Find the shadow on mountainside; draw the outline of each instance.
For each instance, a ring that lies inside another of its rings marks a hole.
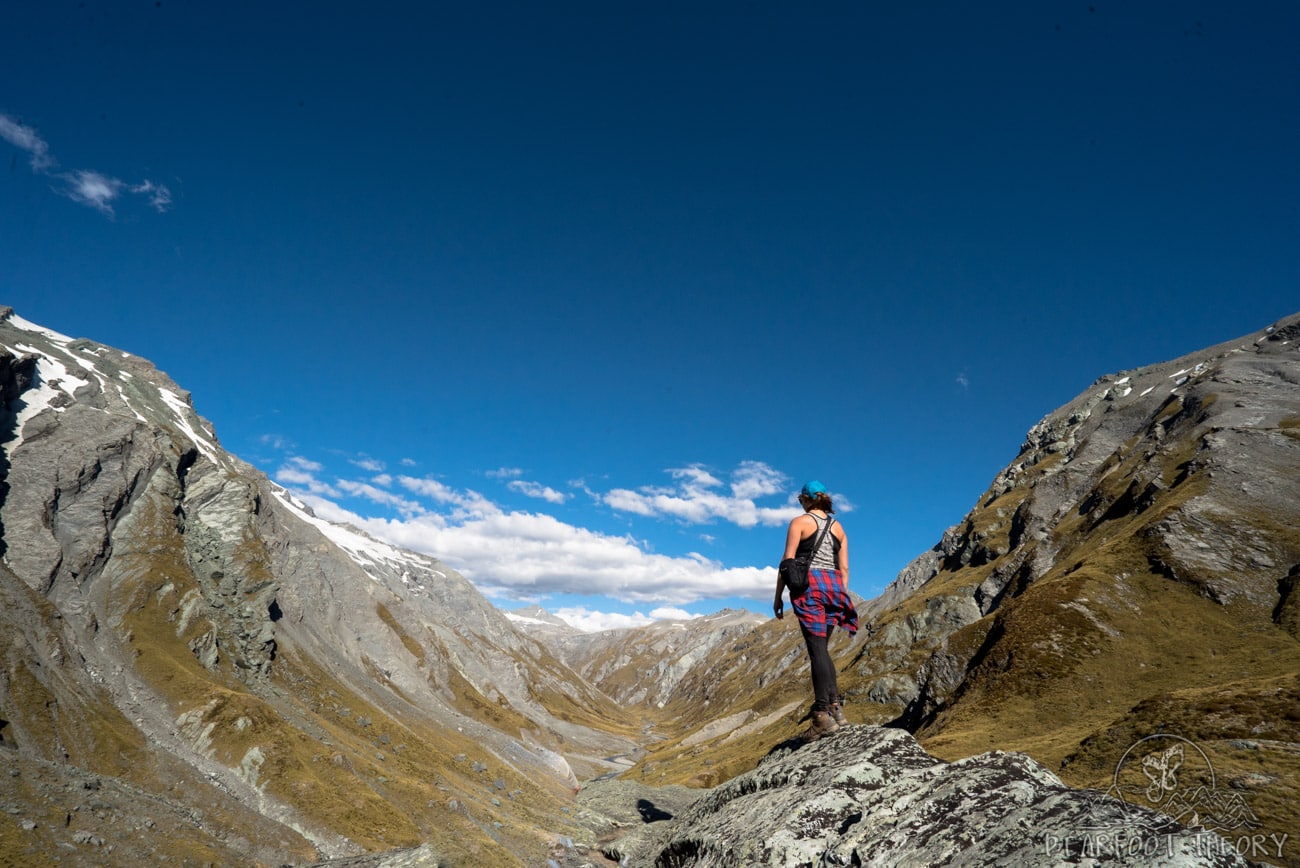
[[[21,396],[35,382],[37,375],[36,360],[33,356],[16,357],[6,351],[0,354],[0,443],[10,443],[19,437],[18,415],[27,405]],[[0,453],[0,505],[4,505],[10,491],[9,478],[10,466],[8,447]],[[2,519],[0,519],[0,557],[4,556],[8,549]]]

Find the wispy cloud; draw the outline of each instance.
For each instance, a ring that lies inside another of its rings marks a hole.
[[[355,497],[361,497],[374,503],[394,509],[407,518],[416,517],[426,514],[427,510],[416,501],[408,499],[370,484],[353,481],[339,480],[336,489],[347,495]]]
[[[319,473],[325,468],[321,463],[304,457],[295,455],[288,458],[286,462],[287,465],[298,470],[311,473]]]
[[[969,378],[966,372],[962,371],[955,377],[955,382],[963,388],[964,390],[969,388]]]
[[[160,213],[165,212],[170,206],[172,202],[171,192],[167,187],[153,182],[146,179],[139,184],[130,187],[130,192],[147,197],[151,206]]]
[[[48,145],[33,128],[19,123],[6,115],[0,114],[0,138],[14,146],[28,153],[30,165],[33,171],[43,172],[55,166],[56,162],[49,152]]]
[[[563,504],[569,498],[566,494],[539,483],[515,479],[508,483],[507,488],[529,497],[543,500],[555,504]]]
[[[429,498],[438,503],[455,507],[451,517],[456,520],[481,517],[496,514],[501,511],[497,505],[487,498],[473,490],[458,491],[437,480],[429,478],[417,478],[400,475],[397,480],[400,485],[413,493]]]
[[[613,489],[600,498],[605,504],[616,510],[651,517],[666,517],[693,524],[722,520],[744,527],[780,525],[790,519],[790,507],[759,507],[755,502],[756,498],[779,493],[785,489],[788,478],[763,462],[747,461],[741,463],[730,475],[730,492],[724,490],[725,482],[699,464],[667,470],[676,483],[668,487],[646,486],[636,490],[621,488]]]
[[[275,480],[284,486],[317,496],[328,498],[341,498],[345,495],[340,489],[321,480],[317,475],[324,469],[320,463],[298,456],[290,456],[274,474]]]
[[[115,214],[111,204],[120,194],[125,184],[121,181],[86,169],[59,176],[67,183],[63,191],[66,196],[74,201],[87,205],[109,216]]]
[[[55,191],[74,201],[92,208],[111,218],[115,216],[114,203],[125,193],[142,196],[153,209],[160,213],[167,211],[172,204],[172,193],[166,186],[147,179],[133,184],[95,170],[81,169],[65,172],[54,171],[58,164],[47,143],[33,127],[20,123],[8,115],[0,114],[0,138],[27,154],[30,167],[37,174],[50,176],[58,181]]]
[[[519,468],[511,468],[503,467],[496,470],[488,471],[484,474],[489,478],[496,479],[513,479],[523,476],[523,470]]]
[[[263,434],[258,438],[258,442],[270,448],[282,451],[286,451],[291,448],[291,442],[279,434]]]

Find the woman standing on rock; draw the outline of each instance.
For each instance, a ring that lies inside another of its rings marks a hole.
[[[841,708],[836,669],[828,651],[828,641],[835,626],[841,626],[852,635],[857,631],[857,612],[847,592],[849,569],[847,536],[843,528],[832,516],[834,512],[832,501],[823,484],[814,480],[804,484],[798,499],[805,512],[790,521],[782,560],[798,557],[810,560],[808,588],[800,594],[791,593],[791,605],[797,617],[808,650],[814,696],[810,727],[804,734],[805,739],[812,740],[833,732],[846,721]],[[775,618],[784,619],[782,594],[786,586],[779,569],[774,606]]]

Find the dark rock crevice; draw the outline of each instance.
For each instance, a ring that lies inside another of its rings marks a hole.
[[[1295,638],[1300,641],[1300,593],[1297,592],[1300,587],[1300,564],[1296,564],[1290,570],[1287,576],[1279,580],[1277,588],[1279,599],[1272,613],[1272,622]]]
[[[18,414],[25,406],[22,396],[34,383],[37,375],[36,358],[30,355],[17,356],[0,347],[0,443],[10,443],[17,438]],[[10,489],[9,478],[10,464],[8,450],[0,451],[0,508],[6,502]],[[0,514],[0,559],[7,553],[7,542],[2,514]]]

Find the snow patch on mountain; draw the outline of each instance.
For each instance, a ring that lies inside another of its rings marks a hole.
[[[216,464],[220,464],[220,459],[214,445],[206,434],[196,430],[189,417],[193,415],[193,411],[186,400],[179,395],[166,389],[159,389],[159,395],[166,405],[172,410],[173,416],[183,432],[209,460]]]
[[[70,343],[73,339],[56,331],[43,327],[25,319],[15,313],[12,313],[4,320],[18,329],[39,334],[53,342],[65,345]]]
[[[328,539],[341,549],[375,582],[381,581],[373,572],[385,565],[399,574],[403,583],[409,585],[411,581],[407,569],[416,566],[429,569],[428,561],[418,554],[391,546],[352,528],[327,521],[318,517],[303,503],[284,489],[274,485],[273,492],[279,501],[304,521],[316,528]],[[445,577],[442,572],[431,570],[436,576]]]

